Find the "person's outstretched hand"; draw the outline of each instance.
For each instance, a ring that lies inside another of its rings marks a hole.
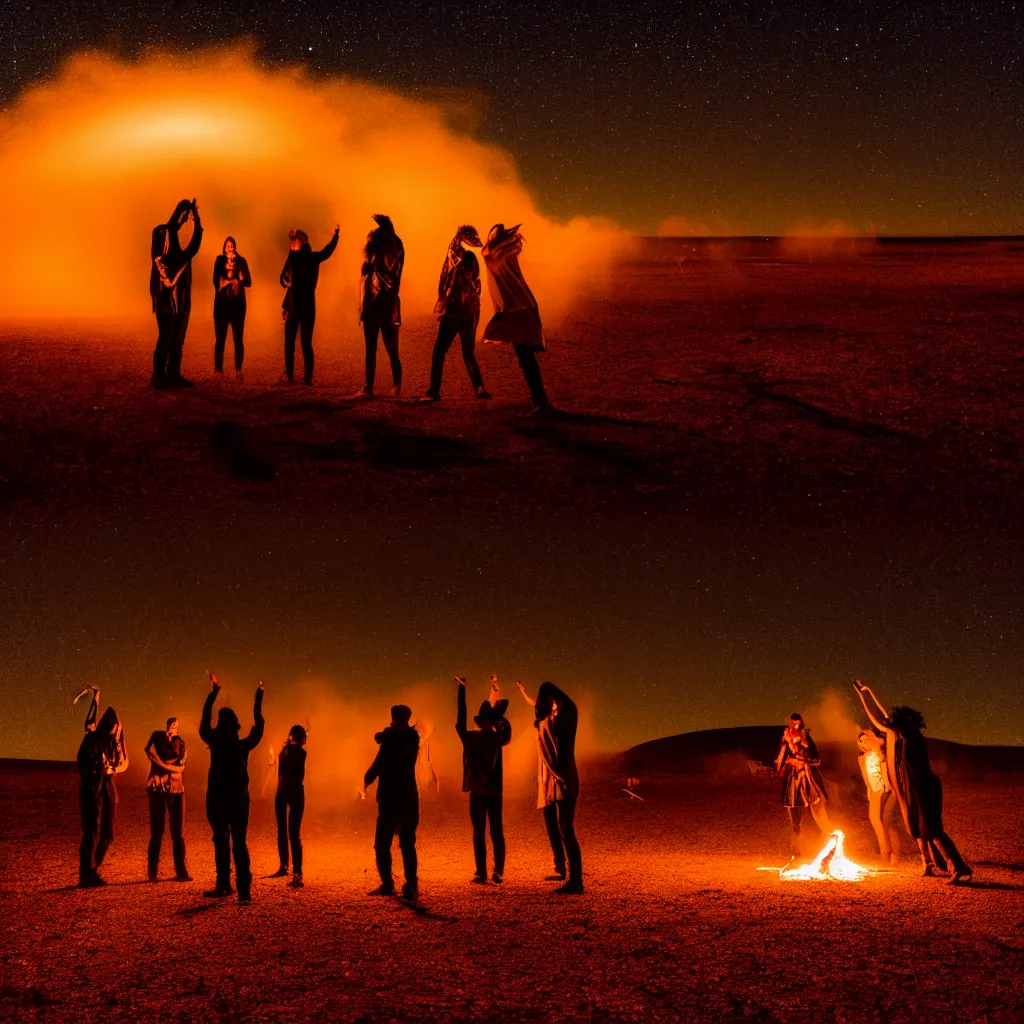
[[[209,676],[211,684],[211,689],[215,691],[219,689],[219,683],[217,678],[211,671],[207,671]]]
[[[866,688],[865,684],[859,679],[855,679],[853,682],[854,689],[858,692],[863,692]]]
[[[335,228],[333,233],[336,238],[340,235],[340,225],[336,224]]]
[[[258,691],[263,691],[264,689],[264,684],[262,680],[260,680],[258,686]]]
[[[467,685],[467,681],[466,677],[454,676],[454,680],[458,686],[463,686]]]

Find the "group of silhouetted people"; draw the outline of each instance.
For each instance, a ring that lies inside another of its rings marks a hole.
[[[255,692],[252,726],[243,738],[239,718],[231,708],[221,707],[214,726],[212,711],[221,687],[211,673],[211,688],[202,710],[199,734],[211,752],[205,807],[214,845],[215,885],[203,895],[217,899],[232,894],[231,863],[233,858],[238,901],[251,901],[252,873],[247,840],[250,804],[248,758],[264,737],[263,684]],[[563,894],[583,893],[581,856],[573,821],[580,787],[574,754],[578,714],[573,700],[550,682],[543,683],[535,700],[518,684],[525,699],[534,707],[538,754],[538,808],[542,809],[554,860],[554,873],[545,879],[564,883],[554,891]],[[503,786],[502,751],[513,735],[495,677],[491,677],[489,698],[482,703],[469,729],[465,678],[458,678],[456,730],[463,747],[463,791],[469,794],[476,884],[502,884],[505,868],[505,843],[502,816]],[[415,899],[419,892],[416,834],[419,821],[419,794],[416,775],[421,740],[408,706],[394,705],[389,725],[374,736],[379,751],[364,777],[364,786],[377,782],[378,814],[373,848],[381,885],[370,895],[394,895],[391,848],[397,834],[403,865],[402,898]],[[112,707],[99,716],[99,690],[91,686],[76,699],[92,694],[78,759],[83,836],[80,844],[79,887],[90,888],[105,885],[99,871],[113,838],[117,796],[114,777],[127,769],[129,761],[123,729]],[[164,729],[153,732],[145,748],[150,765],[147,787],[150,822],[148,879],[157,881],[164,828],[169,824],[176,880],[190,882],[184,839],[186,749],[175,718],[168,718]],[[303,887],[302,827],[307,730],[298,724],[291,729],[277,759],[278,784],[275,799],[280,867],[271,877],[290,877],[292,887]],[[493,850],[493,870],[488,877],[486,839],[489,824]]]
[[[487,271],[495,313],[484,329],[483,340],[512,345],[529,390],[532,410],[541,413],[551,410],[536,356],[546,346],[538,305],[518,263],[524,240],[518,225],[510,227],[494,224],[485,243],[472,225],[461,225],[450,243],[440,274],[435,312],[439,327],[433,350],[428,387],[418,402],[439,402],[446,355],[457,336],[475,396],[490,399],[474,350],[481,309],[480,263],[472,249],[480,249]],[[192,261],[201,247],[203,229],[195,199],[180,201],[169,221],[153,229],[150,292],[158,330],[151,383],[160,390],[193,386],[181,373],[182,354],[191,311]],[[374,398],[378,341],[382,341],[390,363],[393,397],[400,398],[404,381],[398,339],[402,322],[400,289],[405,260],[405,248],[388,215],[375,214],[376,227],[367,235],[361,268],[360,315],[366,350],[365,385],[352,397],[367,400]],[[314,251],[304,230],[289,231],[289,250],[279,279],[285,293],[281,308],[284,325],[284,379],[294,382],[296,338],[301,343],[304,384],[312,385],[315,362],[313,343],[319,266],[334,254],[341,230],[338,226],[325,247]],[[246,293],[253,283],[247,260],[238,252],[235,238],[228,235],[214,265],[214,371],[221,375],[228,331],[232,332],[236,378],[243,380]],[[189,222],[193,233],[187,246],[182,247],[178,233]]]

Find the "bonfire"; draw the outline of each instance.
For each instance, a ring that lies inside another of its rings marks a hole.
[[[810,863],[795,867],[792,860],[781,869],[761,869],[765,870],[778,870],[782,880],[815,880],[860,881],[877,873],[856,863],[846,857],[844,848],[845,838],[842,830],[835,830],[830,835],[825,845]]]

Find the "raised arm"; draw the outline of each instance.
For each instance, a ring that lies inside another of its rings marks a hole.
[[[265,722],[262,712],[262,704],[264,693],[263,684],[261,680],[255,694],[253,712],[254,724],[243,744],[247,749],[252,750],[258,745],[264,734]]]
[[[185,259],[192,259],[198,254],[203,236],[203,230],[198,210],[193,201],[192,209],[193,221],[193,234],[188,246],[184,251]]]
[[[211,672],[210,678],[211,682],[211,691],[208,695],[204,704],[199,731],[200,738],[209,745],[213,739],[212,716],[212,709],[220,689],[217,679]]]
[[[535,699],[531,698],[528,694],[522,682],[517,681],[516,684],[525,700],[531,707],[535,707],[536,703]]]
[[[323,262],[330,258],[333,254],[338,244],[340,232],[340,226],[336,226],[333,236],[326,246],[315,254],[318,262]]]
[[[468,732],[467,727],[468,711],[466,697],[466,681],[464,677],[455,677],[458,683],[457,706],[457,715],[456,730],[460,737],[464,739]]]
[[[870,697],[882,719],[888,719],[888,712],[881,704],[869,686],[863,684],[860,680],[856,680],[854,685],[864,692]]]
[[[877,700],[868,688],[858,680],[854,682],[854,687],[857,692],[869,721],[878,731],[888,732],[885,722],[886,716]],[[875,706],[875,710],[870,706],[867,697],[869,693]]]

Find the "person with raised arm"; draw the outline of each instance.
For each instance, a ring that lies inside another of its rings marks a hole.
[[[921,855],[924,876],[931,877],[940,873],[936,861],[936,848],[952,870],[951,885],[971,880],[973,872],[943,827],[943,798],[941,780],[932,771],[925,738],[922,733],[926,723],[920,712],[907,706],[897,706],[887,713],[871,689],[858,679],[853,684],[872,726],[885,736],[887,759],[892,786],[897,795],[907,831],[917,844]]]
[[[400,290],[405,258],[404,245],[388,215],[376,214],[372,217],[378,226],[367,234],[361,271],[361,302],[360,321],[363,325],[365,346],[365,385],[354,397],[362,399],[372,399],[374,394],[378,337],[381,337],[390,362],[393,384],[391,395],[397,398],[401,393],[403,371],[399,355],[399,335],[401,323],[401,309]]]
[[[827,810],[828,790],[820,770],[821,759],[816,745],[800,714],[792,713],[781,737],[779,750],[774,763],[774,771],[782,779],[781,796],[782,805],[787,808],[792,830],[792,851],[794,856],[799,854],[801,826],[805,808],[810,809],[813,819],[824,836],[832,832]]]
[[[151,882],[157,881],[160,855],[165,824],[169,824],[176,881],[191,881],[186,862],[186,850],[183,832],[185,809],[185,789],[183,776],[187,754],[185,742],[179,734],[179,725],[177,717],[169,717],[164,729],[153,731],[144,750],[150,762],[147,790],[150,820],[150,840],[148,850],[148,877]]]
[[[215,293],[213,312],[215,331],[214,372],[222,375],[224,353],[228,330],[230,326],[234,347],[234,362],[237,382],[243,380],[242,370],[244,358],[244,328],[247,308],[246,289],[251,287],[252,281],[247,260],[237,252],[236,239],[228,235],[223,244],[222,253],[216,258],[213,271],[213,282]]]
[[[897,813],[898,800],[892,789],[886,758],[883,738],[872,730],[863,730],[858,737],[858,762],[864,782],[868,803],[868,815],[878,843],[881,860],[895,866],[898,862],[898,855],[900,847],[899,834],[894,825],[894,818]]]
[[[478,729],[467,729],[466,679],[462,677],[455,677],[458,685],[456,730],[463,745],[463,792],[469,793],[469,807],[472,826],[475,867],[474,884],[487,884],[486,826],[489,820],[494,866],[491,881],[497,885],[503,882],[506,848],[502,822],[503,799],[503,748],[510,742],[512,734],[511,725],[505,715],[509,700],[501,698],[497,676],[491,675],[489,698],[482,703],[474,720]]]
[[[565,882],[554,892],[571,895],[583,893],[581,850],[575,834],[575,814],[580,788],[575,756],[575,745],[578,723],[578,709],[568,695],[548,681],[542,684],[535,699],[531,699],[521,681],[516,683],[525,700],[534,707],[538,754],[538,808],[543,811],[545,824],[554,859],[554,874],[544,880]]]
[[[301,840],[301,825],[305,803],[304,780],[305,776],[307,731],[302,725],[293,725],[277,759],[278,784],[275,799],[275,813],[277,824],[279,868],[271,877],[286,877],[289,872],[289,842],[291,848],[292,880],[289,884],[295,888],[303,887],[303,852]]]
[[[221,688],[216,676],[210,673],[211,690],[204,704],[199,736],[210,748],[210,765],[206,803],[207,815],[212,831],[215,856],[216,880],[214,888],[203,894],[210,898],[220,898],[233,892],[230,882],[231,857],[233,852],[239,903],[246,904],[251,901],[251,870],[247,839],[250,806],[248,768],[248,755],[262,740],[265,725],[262,713],[264,690],[262,680],[256,690],[253,709],[254,725],[244,739],[240,737],[240,723],[235,711],[226,707],[220,708],[216,728],[212,724],[212,709]]]

